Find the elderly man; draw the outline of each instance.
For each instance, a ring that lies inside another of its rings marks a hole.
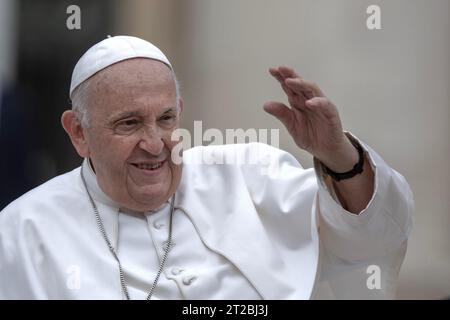
[[[314,156],[314,169],[304,169],[290,154],[266,145],[256,143],[191,148],[183,153],[183,164],[176,163],[173,151],[179,140],[173,139],[184,107],[170,62],[157,47],[141,39],[124,36],[108,38],[91,47],[80,59],[74,69],[70,90],[73,108],[64,112],[61,121],[77,152],[84,160],[81,167],[57,177],[32,190],[9,205],[0,213],[0,298],[15,299],[276,299],[343,298],[392,298],[394,293],[396,276],[403,260],[412,223],[413,200],[411,192],[403,177],[388,166],[373,150],[343,129],[337,109],[315,84],[302,78],[293,69],[282,67],[269,69],[287,95],[290,106],[275,102],[267,103],[263,108],[282,122],[298,146]],[[219,164],[193,163],[198,154],[220,156],[255,154],[259,157],[252,163]]]

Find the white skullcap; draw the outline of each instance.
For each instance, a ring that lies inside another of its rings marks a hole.
[[[99,71],[111,65],[124,60],[134,58],[148,58],[161,61],[172,69],[172,67],[169,61],[159,48],[149,42],[139,38],[130,36],[116,36],[112,37],[109,37],[89,48],[79,60],[75,66],[72,75],[70,89],[70,97],[76,87]]]

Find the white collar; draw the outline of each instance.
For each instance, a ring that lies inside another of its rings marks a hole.
[[[121,206],[117,202],[113,200],[102,191],[98,183],[96,175],[90,163],[89,158],[85,158],[82,165],[84,178],[85,178],[88,189],[93,198],[95,202],[100,202],[110,207],[118,208]]]

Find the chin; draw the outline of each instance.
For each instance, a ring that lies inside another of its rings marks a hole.
[[[151,210],[159,207],[160,206],[171,197],[172,193],[170,193],[168,188],[163,188],[165,189],[157,190],[145,191],[132,195],[132,197],[136,205],[147,210]]]

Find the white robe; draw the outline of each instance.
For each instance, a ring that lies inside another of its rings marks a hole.
[[[327,186],[319,162],[311,169],[304,170],[293,156],[281,150],[260,144],[254,144],[198,147],[185,151],[182,178],[176,193],[175,207],[189,218],[204,246],[236,267],[237,276],[243,277],[262,299],[355,298],[394,298],[397,275],[406,251],[406,242],[412,226],[413,200],[411,190],[403,177],[387,165],[372,149],[360,142],[366,151],[375,174],[375,192],[367,207],[357,216],[343,209]],[[0,299],[122,299],[118,267],[100,234],[77,168],[72,171],[54,178],[22,196],[0,212]],[[106,232],[117,249],[119,215],[106,213],[118,206],[99,189],[95,179],[88,183],[103,219]],[[258,148],[258,161],[252,164],[222,165],[194,164],[198,155],[235,157],[252,153]],[[240,298],[225,283],[220,288],[221,295],[216,293],[215,299]],[[195,298],[208,299],[211,295],[206,285],[204,295],[198,294]],[[73,283],[74,273],[79,276],[80,283]]]

